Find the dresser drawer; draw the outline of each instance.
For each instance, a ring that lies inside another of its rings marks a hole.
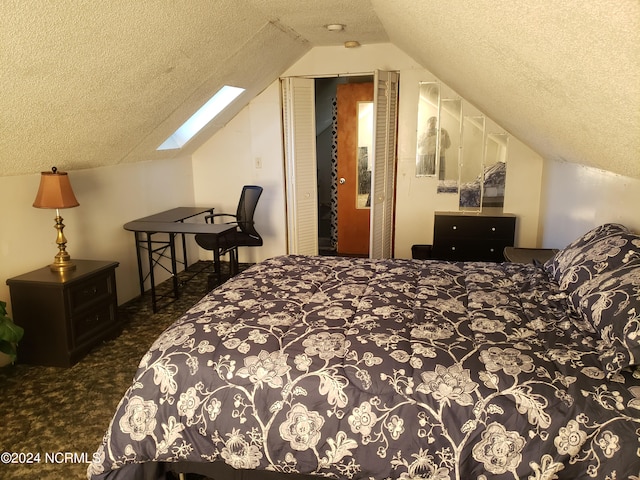
[[[434,242],[436,238],[501,238],[513,240],[515,221],[515,217],[497,217],[475,216],[450,216],[436,215],[435,219],[434,236]]]
[[[105,274],[89,278],[86,282],[70,287],[68,291],[70,305],[70,313],[72,316],[83,310],[95,305],[96,303],[103,302],[111,297],[113,292],[113,279],[111,274]]]
[[[503,251],[505,247],[504,243],[494,242],[484,242],[480,241],[475,243],[455,242],[443,242],[434,251],[438,259],[457,261],[488,261],[499,262],[503,261]]]
[[[89,340],[93,339],[96,333],[112,328],[116,318],[115,306],[110,300],[72,318],[72,325],[74,341],[74,346],[78,346]]]

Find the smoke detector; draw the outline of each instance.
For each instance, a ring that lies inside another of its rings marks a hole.
[[[328,24],[327,26],[326,24],[326,29],[333,32],[340,32],[344,30],[345,26],[346,25],[340,24]]]

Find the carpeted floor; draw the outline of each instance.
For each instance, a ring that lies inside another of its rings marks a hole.
[[[125,321],[124,332],[117,338],[99,345],[77,364],[68,369],[22,365],[9,366],[0,370],[0,480],[86,479],[87,463],[97,448],[119,401],[131,381],[140,359],[157,336],[207,293],[210,262],[198,262],[180,275],[181,281],[193,275],[192,279],[183,285],[179,299],[165,306],[153,315],[149,295],[119,307],[119,314]],[[7,454],[2,452],[15,452],[13,459],[19,464],[7,464]],[[170,288],[170,282],[165,282],[160,288]]]

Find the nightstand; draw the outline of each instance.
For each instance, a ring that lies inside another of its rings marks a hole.
[[[13,321],[24,328],[25,334],[18,347],[18,362],[23,363],[50,366],[68,367],[73,365],[89,352],[92,347],[104,340],[117,336],[122,331],[122,326],[118,319],[115,273],[118,262],[82,260],[72,260],[76,265],[76,270],[60,273],[51,271],[48,266],[7,280],[10,290]]]
[[[559,251],[556,249],[547,249],[527,248],[505,247],[504,250],[504,257],[506,261],[517,263],[527,263],[542,264],[555,255]]]

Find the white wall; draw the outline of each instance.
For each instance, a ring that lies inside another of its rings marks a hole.
[[[562,248],[592,228],[601,224],[611,222],[620,223],[640,234],[640,215],[638,211],[640,204],[640,180],[592,168],[566,162],[548,161],[545,166],[545,176],[543,194],[543,214],[541,218],[542,246],[549,248]]]
[[[544,169],[544,163],[540,156],[514,137],[510,137],[508,145],[507,178],[505,189],[505,200],[504,211],[518,215],[516,231],[515,246],[525,248],[534,248],[541,247],[542,242],[541,237],[540,224],[542,191],[541,186]]]
[[[90,259],[119,261],[120,265],[116,270],[116,278],[119,304],[139,295],[139,286],[133,233],[123,230],[123,224],[131,220],[177,206],[193,204],[193,182],[190,162],[186,160],[164,160],[112,166],[101,168],[69,171],[69,177],[75,194],[80,205],[75,208],[60,210],[65,226],[64,233],[67,240],[67,251],[73,259]],[[0,299],[9,302],[9,291],[6,279],[43,267],[51,263],[57,253],[56,234],[54,227],[55,210],[37,209],[32,207],[40,180],[40,174],[22,176],[0,177],[0,202],[3,206],[4,231],[0,238]]]

